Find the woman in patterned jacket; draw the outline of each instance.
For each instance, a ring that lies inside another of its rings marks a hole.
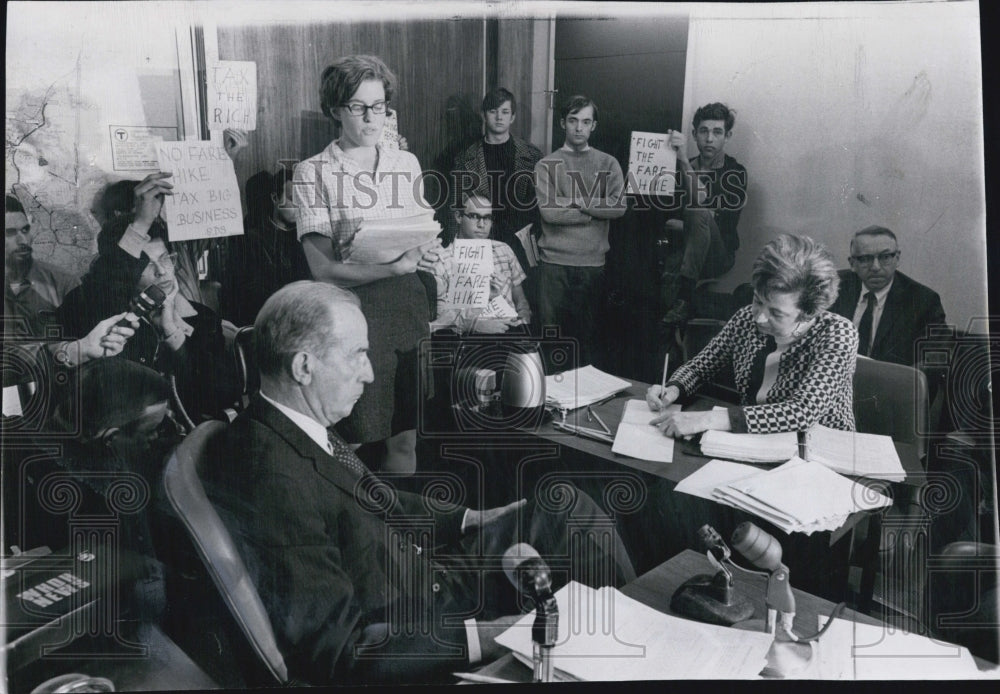
[[[731,363],[741,398],[740,406],[706,412],[664,412],[651,420],[667,435],[678,438],[709,430],[757,433],[803,431],[817,423],[836,429],[853,430],[853,383],[859,335],[851,321],[825,310],[836,300],[839,282],[836,266],[827,250],[807,236],[781,235],[766,245],[753,265],[754,303],[739,310],[702,351],[674,373],[664,388],[654,384],[646,393],[651,410],[661,411],[681,397],[692,394],[725,366]]]

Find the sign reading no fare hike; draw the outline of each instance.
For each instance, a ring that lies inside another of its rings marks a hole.
[[[173,195],[165,195],[164,210],[168,226],[168,234],[170,242],[238,235],[243,234],[242,204],[233,163],[223,148],[208,141],[157,142],[157,155],[161,171],[173,173],[169,180],[173,187]]]

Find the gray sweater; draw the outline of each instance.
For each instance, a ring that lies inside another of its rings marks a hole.
[[[582,153],[563,147],[542,159],[535,167],[537,200],[541,217],[542,233],[538,242],[540,261],[560,265],[602,267],[609,247],[608,239],[609,220],[620,217],[626,212],[626,204],[623,194],[624,182],[620,166],[615,158],[592,147]]]

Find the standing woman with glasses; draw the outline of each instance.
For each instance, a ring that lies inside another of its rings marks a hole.
[[[338,424],[338,431],[349,444],[366,446],[359,453],[373,469],[410,475],[416,468],[416,421],[420,391],[418,343],[429,334],[430,309],[427,290],[415,271],[430,271],[437,259],[441,243],[437,240],[408,252],[392,262],[381,264],[343,263],[343,255],[363,220],[400,219],[432,211],[423,198],[421,168],[415,156],[406,151],[382,147],[379,142],[397,82],[394,73],[376,56],[358,55],[339,58],[324,70],[319,81],[322,112],[333,120],[341,134],[325,150],[295,166],[293,200],[297,208],[297,232],[313,278],[355,291],[369,326],[369,354],[375,381],[367,387],[348,418]]]
[[[60,324],[69,336],[86,335],[102,318],[129,310],[133,297],[154,284],[167,296],[162,307],[143,320],[121,352],[122,357],[158,371],[174,380],[179,400],[194,424],[207,418],[221,417],[234,391],[232,371],[224,368],[224,340],[219,317],[207,306],[185,299],[181,293],[176,272],[176,258],[167,239],[167,225],[159,215],[164,195],[170,193],[169,173],[153,173],[135,187],[133,212],[108,220],[98,236],[98,254],[78,287],[69,294],[59,310]]]

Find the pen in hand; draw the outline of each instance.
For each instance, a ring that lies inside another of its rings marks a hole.
[[[663,370],[661,381],[661,389],[657,399],[659,403],[661,403],[658,409],[662,411],[662,398],[665,392],[666,382],[668,373],[669,357],[669,349],[665,354]]]

